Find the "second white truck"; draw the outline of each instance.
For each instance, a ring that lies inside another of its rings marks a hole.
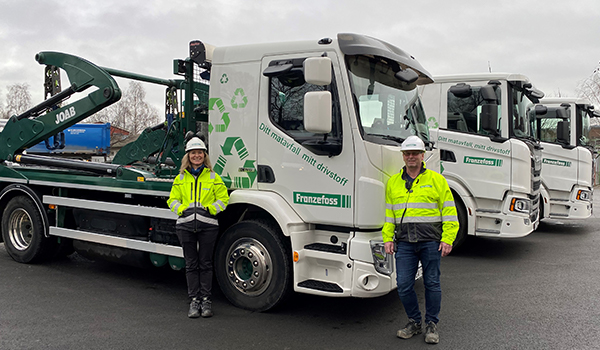
[[[544,94],[535,89],[526,77],[519,74],[498,73],[434,76],[435,83],[418,87],[428,119],[431,136],[440,150],[441,172],[447,179],[455,198],[461,228],[454,245],[459,246],[468,235],[505,238],[526,236],[538,227],[538,215],[541,166],[541,153],[539,142],[532,138],[529,133],[530,119],[535,113],[535,105]]]

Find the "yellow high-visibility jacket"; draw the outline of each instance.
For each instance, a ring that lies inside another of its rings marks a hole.
[[[229,201],[229,196],[225,185],[219,175],[205,167],[198,176],[194,176],[187,170],[177,176],[174,180],[167,203],[170,209],[178,215],[177,225],[183,225],[187,228],[192,229],[218,225],[215,215],[222,211],[226,208]]]
[[[397,241],[415,242],[424,241],[441,241],[451,245],[455,240],[459,226],[457,212],[452,194],[445,178],[437,172],[427,169],[423,162],[420,174],[411,182],[404,167],[401,172],[391,177],[386,186],[386,219],[382,232],[384,242]]]

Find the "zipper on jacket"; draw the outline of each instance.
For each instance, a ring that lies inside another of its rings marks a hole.
[[[408,205],[411,193],[413,192],[412,187],[418,183],[418,179],[421,174],[418,174],[416,178],[412,181],[410,189],[407,190],[408,194],[405,204],[405,208],[403,212],[400,224],[400,231],[402,230],[403,220],[407,210],[408,210]],[[413,242],[411,239],[411,227],[409,224],[407,227],[407,236],[408,240],[410,243],[414,243],[418,242],[418,235],[415,231],[415,239]]]
[[[199,173],[196,177],[195,175],[194,195],[195,198],[193,198],[194,202],[194,234],[197,230],[197,221],[198,221],[196,216],[197,214],[197,199],[198,193],[197,195],[198,179],[200,175]]]

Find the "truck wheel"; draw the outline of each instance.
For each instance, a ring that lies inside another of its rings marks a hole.
[[[272,308],[283,300],[290,291],[291,281],[290,254],[283,243],[274,225],[262,220],[239,222],[228,228],[217,243],[215,263],[215,273],[222,292],[233,305],[245,309],[255,311],[265,311]]]
[[[15,261],[23,263],[32,263],[37,262],[46,257],[47,249],[50,242],[44,235],[44,230],[42,216],[34,202],[29,198],[22,196],[18,196],[11,199],[8,203],[2,215],[2,234],[6,251]]]
[[[453,244],[453,249],[459,248],[466,240],[468,236],[468,220],[467,216],[466,209],[462,203],[455,202],[456,206],[459,224],[459,229],[455,240]]]

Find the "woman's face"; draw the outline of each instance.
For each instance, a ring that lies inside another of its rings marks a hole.
[[[191,164],[194,169],[200,167],[204,162],[205,155],[203,150],[193,150],[189,152],[189,159]]]

